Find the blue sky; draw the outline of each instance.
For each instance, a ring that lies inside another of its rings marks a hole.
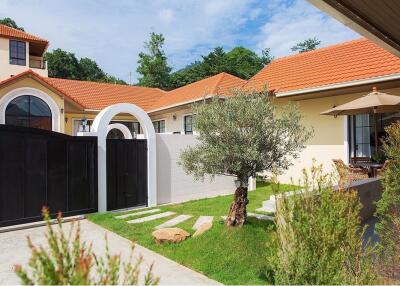
[[[305,0],[143,0],[55,0],[0,0],[0,18],[11,17],[28,32],[38,35],[50,41],[50,49],[60,48],[73,52],[78,56],[93,58],[108,73],[129,81],[129,72],[133,73],[133,83],[137,76],[136,72],[138,53],[143,50],[143,42],[147,40],[151,31],[164,34],[166,39],[165,49],[171,66],[176,70],[183,67],[199,58],[217,46],[222,46],[227,50],[239,45],[249,48],[259,53],[264,48],[269,47],[276,58],[294,53],[289,49],[298,42],[309,37],[318,37],[322,42],[322,47],[360,37],[356,33],[314,7]]]

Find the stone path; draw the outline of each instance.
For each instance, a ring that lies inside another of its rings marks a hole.
[[[156,214],[140,218],[128,221],[127,222],[127,223],[132,224],[140,223],[149,221],[153,220],[170,216],[175,214],[175,212],[167,211],[168,212],[159,213],[161,214]]]
[[[161,224],[155,227],[155,229],[158,229],[172,227],[189,219],[193,216],[190,215],[180,215],[176,217]]]
[[[195,230],[197,230],[202,224],[207,223],[211,223],[212,225],[213,220],[213,216],[200,216],[195,223],[192,228]]]
[[[134,216],[139,216],[145,214],[153,213],[161,211],[160,209],[150,209],[152,210],[148,210],[132,213],[127,214],[118,216],[114,217],[118,219],[123,219]]]

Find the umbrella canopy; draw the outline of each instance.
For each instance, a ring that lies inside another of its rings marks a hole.
[[[382,113],[398,111],[400,110],[400,96],[397,96],[384,93],[378,92],[376,88],[374,87],[372,92],[362,97],[341,105],[325,111],[320,114],[325,115],[354,115],[359,114],[378,113]]]
[[[382,113],[398,111],[400,110],[400,96],[391,95],[384,93],[378,92],[376,87],[374,87],[372,92],[362,97],[341,105],[325,111],[320,114],[325,115],[349,115],[366,114],[373,113],[374,116],[375,152],[378,153],[378,147],[377,114]]]

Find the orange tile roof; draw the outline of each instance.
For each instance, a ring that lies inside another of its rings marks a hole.
[[[151,106],[150,110],[157,110],[166,108],[178,105],[195,101],[200,99],[206,96],[215,95],[219,95],[230,96],[232,89],[242,87],[246,82],[246,81],[237,77],[224,72],[218,74],[198,81],[173,90],[168,92],[165,96],[163,96],[158,100]]]
[[[45,80],[53,86],[62,91],[66,95],[79,103],[87,109],[92,109],[99,110],[116,103],[131,103],[137,105],[146,111],[151,107],[153,103],[166,93],[160,89],[143,87],[94,82],[62,79],[56,78],[45,78]]]
[[[259,89],[266,86],[271,90],[275,90],[277,93],[324,86],[334,84],[400,73],[400,58],[392,54],[366,39],[363,38],[311,51],[285,57],[274,60],[248,81],[245,87]]]
[[[6,26],[7,25],[0,24],[0,36],[8,38],[14,38],[28,41],[29,42],[34,42],[41,43],[47,46],[48,42],[48,41],[39,37],[35,36],[23,31]]]
[[[152,104],[162,96],[166,94],[166,92],[156,88],[151,88],[105,83],[51,78],[43,77],[31,70],[29,70],[9,78],[0,82],[0,88],[12,82],[25,77],[31,77],[47,85],[51,88],[55,89],[56,92],[60,93],[85,109],[99,110],[116,103],[131,103],[137,105],[147,111]]]

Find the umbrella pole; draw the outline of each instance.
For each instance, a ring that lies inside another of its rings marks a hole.
[[[376,110],[374,108],[374,127],[375,143],[375,150],[377,156],[378,153],[378,130],[377,125],[378,123]]]

